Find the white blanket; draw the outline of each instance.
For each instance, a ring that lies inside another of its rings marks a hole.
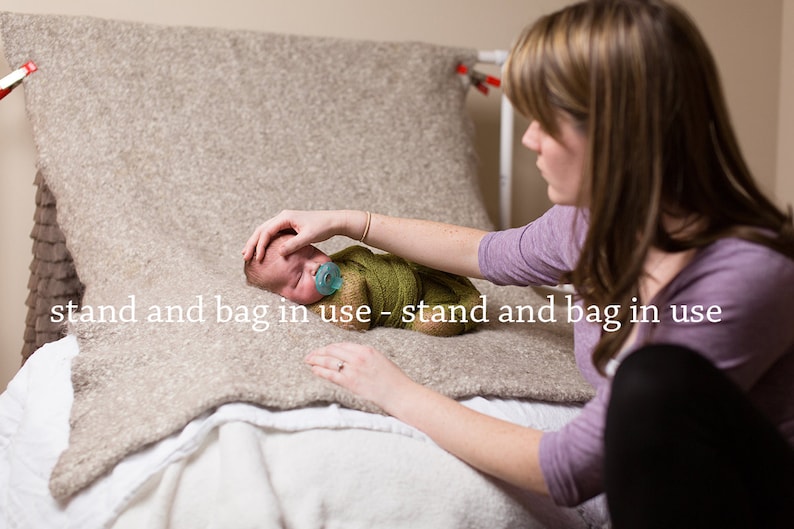
[[[68,441],[68,420],[72,397],[70,362],[79,351],[76,340],[70,336],[41,348],[22,368],[0,399],[0,528],[107,528],[118,519],[114,529],[137,527],[224,527],[377,527],[388,519],[390,527],[510,527],[519,522],[525,527],[592,527],[604,520],[600,501],[577,510],[557,509],[541,498],[523,495],[489,479],[439,449],[420,432],[392,418],[348,409],[336,405],[275,412],[246,404],[228,404],[196,419],[180,432],[125,459],[112,472],[62,506],[51,497],[48,488],[49,474]],[[518,423],[544,429],[558,428],[578,413],[577,406],[476,398],[464,403],[481,411]]]

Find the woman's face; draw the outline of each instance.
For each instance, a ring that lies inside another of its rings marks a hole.
[[[585,153],[587,144],[585,135],[567,114],[561,113],[558,123],[560,141],[545,132],[538,122],[533,119],[522,139],[523,145],[538,154],[536,164],[548,186],[548,196],[553,203],[561,205],[577,205],[582,184]]]

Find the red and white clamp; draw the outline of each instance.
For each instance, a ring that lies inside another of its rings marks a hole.
[[[467,75],[469,78],[472,85],[478,90],[484,94],[487,95],[489,91],[488,85],[499,88],[501,85],[500,79],[477,71],[469,68],[465,65],[461,64],[457,68],[457,72],[461,75]]]
[[[2,99],[21,83],[26,77],[37,70],[37,67],[31,60],[21,67],[0,79],[0,99]]]

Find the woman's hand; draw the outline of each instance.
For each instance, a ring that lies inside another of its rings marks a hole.
[[[285,210],[260,225],[249,238],[242,251],[243,259],[247,261],[253,258],[260,262],[263,258],[265,249],[273,237],[281,231],[291,229],[296,232],[297,236],[288,241],[281,249],[282,255],[287,255],[307,245],[326,240],[336,235],[346,235],[355,237],[354,233],[359,234],[363,232],[367,216],[366,212],[348,211],[291,211]]]
[[[316,375],[340,385],[355,394],[375,404],[385,412],[425,433],[441,447],[480,470],[523,488],[547,494],[548,492],[539,464],[539,444],[543,432],[514,424],[479,413],[411,380],[392,362],[376,349],[355,343],[337,343],[322,347],[310,353],[305,359]]]
[[[396,411],[394,405],[402,400],[400,396],[414,388],[420,388],[420,386],[407,377],[398,367],[379,351],[364,345],[347,342],[329,344],[311,352],[305,357],[305,362],[310,365],[314,374],[342,386],[356,395],[374,403],[386,412],[394,415]]]

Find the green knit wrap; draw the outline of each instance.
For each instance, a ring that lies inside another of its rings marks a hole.
[[[431,269],[408,261],[392,254],[376,254],[363,246],[351,246],[330,256],[334,263],[339,266],[343,280],[340,290],[307,307],[341,327],[364,330],[379,326],[409,329],[437,336],[452,336],[473,330],[477,324],[470,318],[472,309],[480,303],[480,293],[468,278]],[[339,314],[352,313],[364,304],[372,308],[368,321],[362,321],[357,318],[340,318]],[[418,308],[421,302],[426,306],[421,315]],[[412,307],[406,317],[404,307]]]

